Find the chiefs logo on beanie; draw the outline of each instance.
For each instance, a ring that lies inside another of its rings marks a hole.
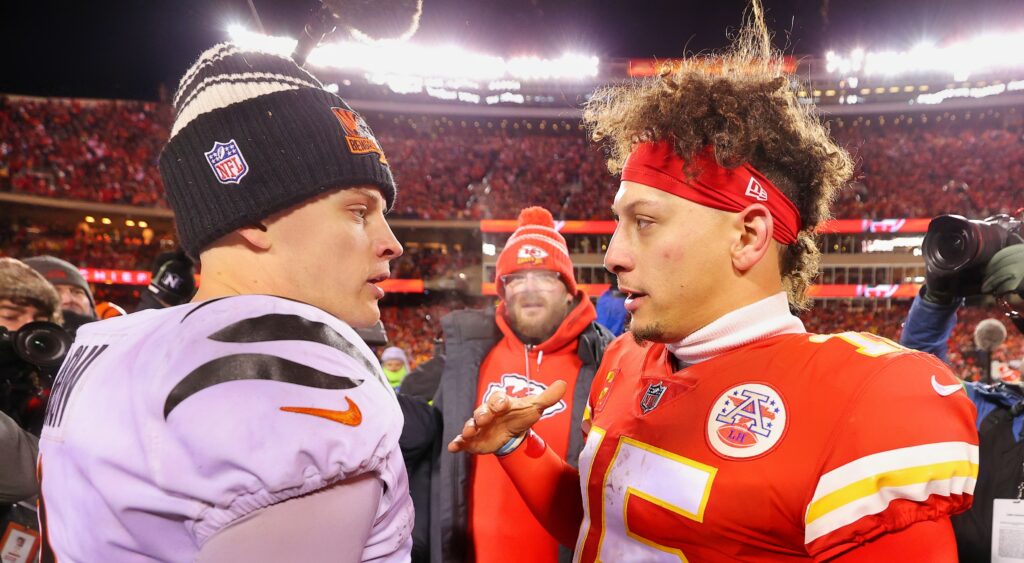
[[[504,299],[504,285],[500,277],[519,271],[532,269],[553,271],[559,273],[570,294],[576,295],[577,287],[573,269],[565,239],[555,228],[553,218],[550,212],[544,208],[535,206],[523,209],[519,216],[517,229],[512,234],[498,258],[496,266],[496,288],[499,295]]]

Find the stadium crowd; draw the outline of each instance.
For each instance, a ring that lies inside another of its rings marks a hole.
[[[944,213],[954,213],[980,218],[1000,213],[1011,213],[1021,205],[1017,180],[1024,171],[1024,138],[1019,124],[1001,128],[990,120],[977,121],[972,124],[947,120],[943,123],[902,127],[897,125],[851,126],[836,130],[837,136],[857,159],[859,183],[841,193],[834,209],[835,217],[872,219],[891,218],[930,217]]]
[[[82,268],[121,269],[128,270],[148,270],[158,253],[173,250],[175,246],[172,234],[156,235],[153,231],[146,229],[134,229],[125,232],[119,229],[97,230],[82,223],[72,231],[58,227],[35,224],[0,223],[0,256],[12,257],[46,255],[57,256]]]
[[[386,147],[401,191],[394,217],[422,219],[470,219],[507,218],[511,210],[540,204],[562,219],[609,219],[607,204],[618,183],[604,169],[602,152],[573,128],[485,128],[477,122],[463,127],[450,122],[437,125],[382,119],[372,120],[382,144]],[[1015,210],[1017,179],[1024,173],[1024,144],[1019,116],[910,124],[852,124],[834,128],[837,138],[857,158],[856,184],[842,194],[833,211],[837,218],[927,217],[950,211],[979,217]],[[157,103],[30,99],[0,96],[0,189],[45,196],[166,208],[156,163],[160,147],[168,132],[170,109]]]
[[[431,220],[508,218],[509,211],[533,204],[549,208],[556,217],[571,219],[608,219],[607,204],[618,183],[604,170],[604,155],[575,128],[494,126],[441,121],[393,119],[372,120],[386,149],[401,191],[393,217]],[[838,139],[857,159],[856,183],[840,195],[833,212],[838,218],[926,217],[949,211],[978,217],[1015,211],[1019,201],[1015,179],[1024,176],[1024,141],[1019,114],[1007,115],[1001,119],[933,119],[931,123],[903,124],[858,120],[832,128]],[[0,96],[0,190],[48,197],[167,208],[155,162],[168,132],[172,114],[166,105],[148,102],[48,99]],[[73,231],[48,225],[15,223],[0,226],[0,256],[55,255],[81,267],[148,270],[157,254],[174,248],[173,235],[140,229],[95,228],[82,222]],[[432,356],[434,343],[420,335],[440,333],[439,319],[448,311],[466,306],[464,297],[448,297],[425,303],[396,303],[390,298],[382,305],[382,317],[393,343],[405,349],[413,366]],[[809,331],[826,333],[849,327],[897,340],[908,305],[877,308],[819,307],[802,316]],[[404,255],[392,264],[392,277],[400,279],[444,277],[480,263],[480,253],[408,244]],[[966,308],[950,341],[950,360],[956,372],[977,380],[979,369],[974,361],[973,328],[983,317],[1002,318],[994,309]],[[996,352],[995,359],[1005,361],[1024,357],[1024,339],[1011,327],[1009,340]],[[116,302],[137,299],[138,289],[97,288],[97,295]],[[574,252],[596,252],[601,239],[578,244],[584,237],[571,237]],[[130,312],[135,304],[120,302]]]
[[[443,249],[420,246],[406,245],[402,256],[391,264],[391,277],[398,279],[430,279],[455,275],[458,271],[471,266],[480,266],[481,257],[479,252],[465,252],[460,249],[451,248]]]
[[[14,192],[53,197],[152,207],[167,207],[156,166],[156,158],[169,131],[170,108],[150,102],[24,99],[0,96],[0,185],[7,183]]]
[[[1024,337],[1005,317],[1002,310],[995,306],[982,307],[963,307],[958,312],[958,321],[949,340],[948,359],[953,372],[968,381],[979,381],[982,371],[977,361],[977,348],[974,341],[974,331],[979,322],[985,319],[998,319],[1007,329],[1007,340],[992,353],[992,360],[1006,363],[1020,361],[1024,356]],[[848,330],[873,333],[898,343],[910,303],[895,303],[888,307],[883,306],[862,308],[829,305],[820,301],[801,317],[808,331],[825,334]]]

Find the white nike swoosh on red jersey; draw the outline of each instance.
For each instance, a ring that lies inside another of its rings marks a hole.
[[[931,382],[934,390],[941,396],[948,396],[962,389],[962,384],[943,385],[939,383],[934,375],[932,375]]]

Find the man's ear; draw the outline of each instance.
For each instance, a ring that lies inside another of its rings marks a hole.
[[[272,241],[267,231],[267,227],[261,223],[254,226],[241,228],[236,231],[248,244],[254,247],[258,250],[265,251],[269,250],[272,246]]]
[[[730,248],[731,255],[734,268],[742,272],[748,271],[760,262],[771,246],[774,228],[771,214],[767,207],[760,203],[750,205],[735,215],[733,222],[734,231],[737,235]]]

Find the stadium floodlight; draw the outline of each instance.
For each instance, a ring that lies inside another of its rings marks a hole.
[[[434,88],[453,89],[468,88],[464,83],[473,84],[473,89],[479,89],[480,83],[500,84],[504,81],[513,81],[516,87],[491,88],[509,90],[518,89],[518,81],[537,80],[580,80],[597,76],[599,65],[598,57],[569,53],[554,59],[545,59],[534,57],[519,57],[506,60],[500,57],[472,52],[456,45],[434,46],[416,45],[396,40],[383,40],[370,43],[345,41],[319,45],[308,56],[309,65],[346,71],[373,73],[378,76],[393,76],[441,79],[451,82]],[[248,30],[238,25],[231,25],[227,30],[231,40],[243,48],[274,53],[288,57],[296,45],[296,39],[266,35]]]
[[[890,50],[866,52],[860,48],[852,50],[847,57],[831,51],[826,53],[826,71],[833,74],[891,77],[916,73],[948,73],[957,81],[964,81],[973,75],[993,70],[1024,67],[1024,60],[1018,54],[1024,50],[1024,31],[980,35],[967,40],[940,46],[930,42],[920,42],[907,51]]]

